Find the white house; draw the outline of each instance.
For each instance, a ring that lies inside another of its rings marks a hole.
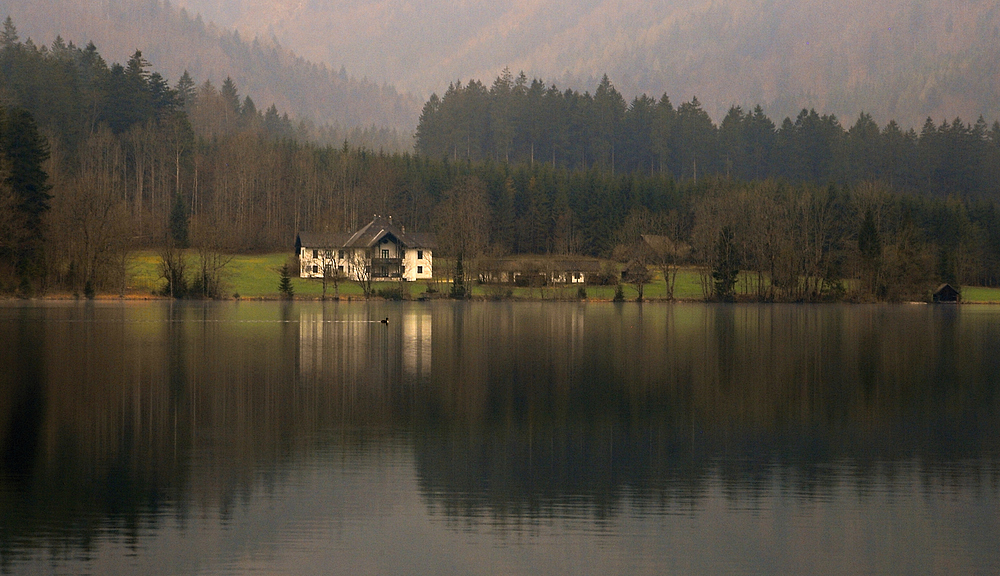
[[[353,233],[298,232],[295,245],[300,265],[300,278],[323,278],[325,268],[329,274],[337,273],[352,280],[402,280],[411,281],[431,279],[433,270],[432,251],[435,245],[434,234],[406,232],[404,228],[393,223],[391,218],[386,218],[376,215],[370,223]]]

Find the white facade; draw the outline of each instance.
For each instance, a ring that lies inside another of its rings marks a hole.
[[[299,250],[300,278],[322,278],[324,266],[329,266],[331,276],[336,271],[341,276],[348,277],[349,261],[345,250],[330,249],[302,246]]]
[[[404,280],[412,281],[428,279],[432,279],[432,253],[430,249],[423,248],[419,249],[412,248],[406,250],[403,259],[403,274]]]

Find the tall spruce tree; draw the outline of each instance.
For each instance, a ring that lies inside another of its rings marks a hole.
[[[43,216],[50,208],[48,176],[42,167],[49,156],[48,144],[40,134],[33,118],[29,112],[20,108],[0,109],[0,161],[3,167],[3,185],[12,196],[13,204],[13,227],[0,256],[13,266],[23,286],[41,277],[44,272],[44,225]]]

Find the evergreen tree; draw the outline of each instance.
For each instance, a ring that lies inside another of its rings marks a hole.
[[[745,117],[746,127],[744,135],[746,143],[747,163],[748,167],[743,176],[750,179],[762,179],[770,175],[774,175],[774,169],[772,165],[775,145],[776,126],[765,114],[758,104],[750,114]]]
[[[846,149],[848,158],[847,177],[852,181],[871,181],[877,179],[882,172],[883,142],[880,129],[869,114],[862,112],[855,124],[846,132]]]
[[[244,99],[243,103],[240,108],[240,115],[246,125],[250,125],[256,120],[258,113],[254,102],[248,94]]]
[[[672,135],[676,114],[668,96],[664,93],[656,106],[654,113],[653,124],[651,128],[652,150],[657,157],[658,171],[671,170],[670,164],[672,152]]]
[[[195,84],[187,70],[185,70],[175,86],[175,91],[178,103],[181,108],[186,109],[193,105],[196,93]]]
[[[593,140],[595,158],[600,165],[614,174],[616,161],[619,150],[623,120],[626,112],[626,104],[624,99],[611,83],[606,73],[595,91],[593,99],[593,114],[592,118],[594,139]]]
[[[691,101],[683,104],[677,109],[675,129],[671,131],[672,141],[671,147],[676,155],[675,174],[683,178],[689,178],[695,181],[701,176],[715,172],[717,131],[709,116],[702,108],[697,98],[693,97]]]
[[[657,101],[645,95],[634,98],[623,120],[624,128],[621,140],[622,148],[618,155],[617,164],[632,172],[647,172],[654,173],[656,156],[653,149],[653,132],[656,114]]]
[[[623,286],[620,282],[617,283],[613,298],[613,302],[624,302],[625,298],[624,293]]]
[[[45,233],[43,216],[50,208],[50,199],[48,177],[42,166],[49,156],[48,142],[40,135],[32,115],[22,108],[0,109],[0,160],[4,168],[3,185],[13,196],[14,221],[13,242],[8,241],[7,254],[2,255],[8,262],[13,264],[22,283],[39,278],[44,274],[44,249]]]
[[[437,158],[447,156],[446,146],[442,140],[443,127],[440,113],[441,101],[437,94],[432,94],[423,107],[417,126],[415,136],[415,151],[419,154]],[[265,116],[265,124],[270,125],[269,117],[271,110],[270,108]]]
[[[739,271],[739,260],[732,227],[724,226],[720,231],[715,248],[716,254],[715,265],[712,272],[715,295],[721,301],[733,301],[735,297],[735,285]]]
[[[450,294],[452,298],[459,299],[464,299],[467,295],[467,290],[465,282],[465,277],[463,259],[461,252],[457,257],[454,276]]]
[[[189,244],[189,216],[186,202],[181,194],[176,194],[169,218],[169,234],[171,239],[178,248],[187,248]]]
[[[8,15],[5,20],[3,25],[3,29],[0,33],[0,45],[5,48],[12,48],[18,44],[19,38],[16,27],[11,17]]]
[[[239,113],[240,107],[240,103],[239,94],[235,83],[232,78],[227,76],[222,85],[220,93],[226,107],[226,113],[229,118],[233,118]]]
[[[490,128],[493,135],[492,147],[494,160],[509,162],[516,129],[515,120],[515,98],[513,77],[509,68],[504,68],[501,74],[494,82],[489,92],[490,100]]]
[[[723,165],[726,176],[738,176],[745,177],[749,170],[744,170],[744,163],[749,155],[747,150],[748,146],[746,133],[749,122],[749,116],[744,114],[742,108],[738,106],[732,106],[720,124],[719,131],[720,150],[723,156]]]
[[[291,283],[291,271],[289,265],[285,263],[279,271],[280,277],[279,288],[279,292],[282,296],[282,298],[290,300],[294,297],[294,288]]]

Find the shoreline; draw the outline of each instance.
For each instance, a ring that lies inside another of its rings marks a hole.
[[[187,298],[175,299],[168,296],[132,293],[122,296],[115,294],[98,294],[90,299],[70,293],[59,292],[25,298],[14,295],[0,295],[0,302],[70,302],[143,302],[166,301],[192,302],[344,302],[407,302],[452,301],[481,302],[524,302],[650,304],[777,304],[826,305],[837,304],[864,305],[868,304],[964,306],[971,305],[1000,305],[999,300],[972,300],[939,303],[924,301],[859,301],[851,300],[811,301],[738,299],[732,302],[724,302],[699,298],[648,298],[638,301],[634,298],[616,301],[612,298],[569,298],[534,296],[509,296],[499,297],[479,295],[461,299],[454,299],[442,294],[404,298],[386,298],[379,296],[366,297],[355,295],[323,298],[319,296],[309,295],[294,296],[289,299],[277,294],[215,298]]]
[[[235,255],[220,276],[219,301],[279,301],[283,295],[279,292],[280,268],[289,262],[289,254],[281,252]],[[565,284],[534,287],[490,284],[482,285],[471,279],[468,285],[472,301],[548,301],[571,302],[614,302],[615,284]],[[151,252],[138,252],[131,259],[124,297],[119,296],[120,285],[94,295],[97,301],[143,301],[170,300],[169,296],[161,296],[163,281],[157,255]],[[704,278],[700,267],[684,266],[678,270],[674,280],[673,299],[666,299],[667,287],[662,272],[654,271],[650,282],[645,284],[643,301],[651,303],[703,303]],[[431,280],[416,282],[375,282],[370,300],[390,301],[395,300],[415,301],[448,299],[451,283],[446,274]],[[315,279],[305,279],[294,274],[290,279],[295,301],[323,301],[322,281]],[[961,292],[964,304],[1000,304],[1000,288],[966,286]],[[327,282],[327,301],[337,292],[342,301],[364,301],[363,288],[353,281]],[[737,303],[874,303],[874,300],[847,297],[836,300],[814,302],[790,300],[775,301],[759,300],[753,295],[740,292],[737,297]],[[32,299],[56,301],[85,300],[82,290],[51,289],[33,295]],[[633,284],[623,284],[625,302],[635,302],[638,293]],[[15,292],[0,295],[0,300],[20,298]],[[918,300],[930,300],[932,286],[928,286],[926,295]],[[851,280],[845,280],[845,287],[851,288]],[[736,288],[748,288],[742,281]]]

